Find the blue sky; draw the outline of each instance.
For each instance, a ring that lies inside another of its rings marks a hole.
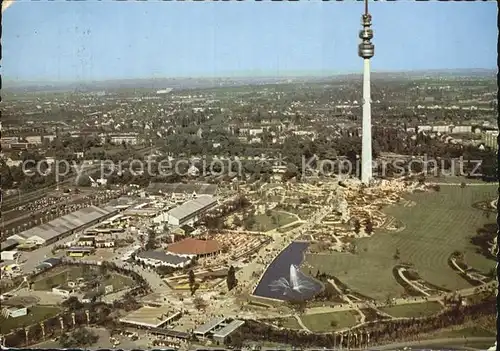
[[[203,76],[260,75],[322,74],[362,72],[362,60],[357,56],[358,34],[363,3],[346,1],[280,3],[274,2],[161,2],[151,0],[147,2],[71,1],[36,2],[24,0],[15,3],[3,13],[3,48],[2,75],[8,81],[78,81],[133,78]],[[465,68],[496,68],[497,18],[497,2],[370,2],[370,11],[373,17],[375,56],[372,60],[373,70],[388,71]]]

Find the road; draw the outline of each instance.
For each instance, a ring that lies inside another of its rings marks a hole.
[[[437,182],[429,182],[430,184],[444,186],[448,185],[453,186],[460,186],[463,184],[459,183],[455,183]],[[496,184],[494,183],[466,183],[466,187],[473,186],[491,186]]]
[[[463,349],[472,349],[476,350],[476,348],[471,347],[467,347],[467,344],[483,342],[487,343],[491,342],[492,347],[496,341],[495,337],[475,337],[465,338],[448,338],[425,340],[414,341],[394,343],[381,346],[370,346],[370,350],[388,350],[401,349],[405,347],[418,347],[419,349],[432,347],[433,346],[445,346],[451,348],[463,347]]]

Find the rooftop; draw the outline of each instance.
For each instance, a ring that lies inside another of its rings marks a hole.
[[[59,258],[51,257],[53,258],[49,258],[43,261],[43,263],[46,263],[52,266],[54,266],[60,263],[61,261],[61,259]]]
[[[215,253],[220,251],[220,247],[219,243],[215,240],[200,240],[191,238],[187,238],[178,242],[168,245],[167,251],[174,254],[185,255],[202,255]]]
[[[153,307],[148,306],[144,306],[135,311],[132,312],[127,315],[119,320],[120,322],[149,327],[153,328],[158,327],[167,322],[171,319],[179,315],[181,312],[173,312],[169,306]]]
[[[179,219],[183,219],[191,215],[196,212],[216,203],[217,199],[212,196],[208,195],[201,195],[193,199],[186,202],[181,205],[170,210],[168,213],[171,216]]]
[[[188,258],[175,255],[166,253],[161,251],[145,251],[137,253],[136,257],[144,259],[156,260],[175,265],[190,261],[190,259]]]
[[[217,317],[212,319],[206,323],[194,329],[193,333],[203,335],[211,331],[221,324],[225,322],[225,318],[221,317]]]
[[[21,236],[28,238],[33,236],[37,236],[43,239],[48,240],[80,227],[110,214],[114,209],[108,207],[104,208],[100,208],[95,206],[90,206],[63,216],[20,233]]]
[[[245,322],[241,320],[234,320],[220,330],[214,333],[214,336],[224,338],[231,334],[232,333],[237,329],[242,326]]]
[[[18,245],[19,244],[18,241],[17,241],[13,239],[8,239],[6,240],[1,242],[0,245],[0,251],[8,250],[9,249],[13,247]]]
[[[216,184],[209,184],[203,183],[195,184],[173,183],[175,184],[155,183],[150,183],[146,191],[153,192],[160,192],[166,194],[188,194],[190,195],[194,193],[198,194],[215,195],[217,191],[218,187]]]

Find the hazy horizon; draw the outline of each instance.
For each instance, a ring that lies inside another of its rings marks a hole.
[[[32,80],[18,81],[6,79],[3,80],[3,89],[34,86],[53,85],[57,86],[68,85],[82,85],[96,83],[135,81],[150,81],[173,80],[222,80],[224,79],[231,80],[274,79],[272,80],[302,78],[320,78],[340,77],[350,75],[361,75],[363,72],[317,72],[306,72],[302,73],[298,72],[290,72],[292,73],[283,72],[282,76],[264,75],[247,75],[235,73],[233,75],[219,76],[187,76],[128,78],[114,78],[79,81],[53,81],[39,80],[41,81]],[[379,70],[372,71],[372,75],[387,74],[419,74],[423,73],[436,74],[452,73],[457,75],[461,73],[468,74],[480,72],[486,74],[497,72],[495,68],[468,68],[446,69],[431,69],[391,71]]]

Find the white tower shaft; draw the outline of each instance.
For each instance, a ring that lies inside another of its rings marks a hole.
[[[368,185],[372,178],[372,149],[371,116],[371,101],[370,78],[370,59],[364,58],[363,85],[363,96],[362,119],[362,144],[361,167],[361,182]]]

